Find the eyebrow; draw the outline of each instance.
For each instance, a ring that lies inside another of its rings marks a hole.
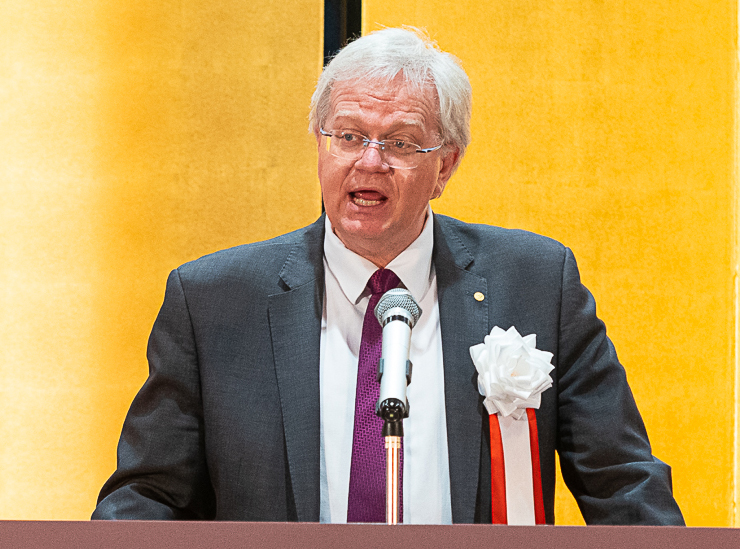
[[[424,125],[419,119],[401,120],[393,124],[390,131],[394,131],[400,127],[410,126],[417,127],[422,130],[425,130]],[[335,122],[342,122],[343,118],[351,122],[359,123],[360,119],[353,113],[348,111],[339,111],[333,115]]]

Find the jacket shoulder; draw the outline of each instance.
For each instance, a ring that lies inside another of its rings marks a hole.
[[[472,260],[477,264],[492,262],[518,265],[531,263],[545,265],[562,264],[565,258],[567,248],[559,242],[551,238],[521,229],[508,229],[491,225],[467,223],[451,217],[435,214],[442,235],[450,248],[456,247],[469,253]]]
[[[181,265],[177,270],[181,278],[191,280],[207,279],[212,280],[222,277],[236,276],[241,279],[246,277],[261,278],[268,274],[272,277],[279,273],[292,251],[298,246],[308,247],[312,241],[319,239],[323,240],[323,232],[319,236],[320,229],[318,221],[313,224],[267,240],[241,245],[217,251]]]
[[[185,292],[191,295],[229,295],[247,297],[264,296],[285,291],[291,288],[323,277],[322,251],[324,226],[323,215],[313,224],[268,240],[237,246],[212,253],[180,266],[170,275],[179,278]]]

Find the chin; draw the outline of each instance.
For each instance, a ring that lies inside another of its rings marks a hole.
[[[366,212],[344,212],[344,215],[337,216],[338,226],[341,226],[344,231],[351,232],[375,232],[379,230],[383,230],[387,225],[387,220],[376,215],[370,215]]]
[[[335,233],[346,246],[349,243],[366,243],[375,242],[388,239],[388,232],[386,228],[377,224],[372,224],[352,222],[345,222],[339,226],[333,225]]]

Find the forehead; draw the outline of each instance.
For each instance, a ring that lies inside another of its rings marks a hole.
[[[417,126],[424,130],[433,130],[436,126],[438,106],[436,91],[432,86],[417,87],[407,84],[399,74],[393,81],[373,80],[364,79],[335,82],[331,92],[328,122],[340,122],[345,121],[372,125],[391,126],[408,125]]]

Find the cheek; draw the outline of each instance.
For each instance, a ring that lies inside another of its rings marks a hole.
[[[329,159],[319,157],[318,172],[320,185],[325,202],[340,199],[342,183],[346,176],[346,170],[341,170]]]
[[[319,150],[318,169],[318,173],[320,184],[322,189],[328,186],[330,183],[332,172],[331,162],[326,158],[325,153]]]
[[[426,202],[430,200],[433,195],[437,192],[438,184],[437,172],[431,169],[427,169],[419,173],[407,183],[407,189],[411,194],[411,200],[418,202]]]

